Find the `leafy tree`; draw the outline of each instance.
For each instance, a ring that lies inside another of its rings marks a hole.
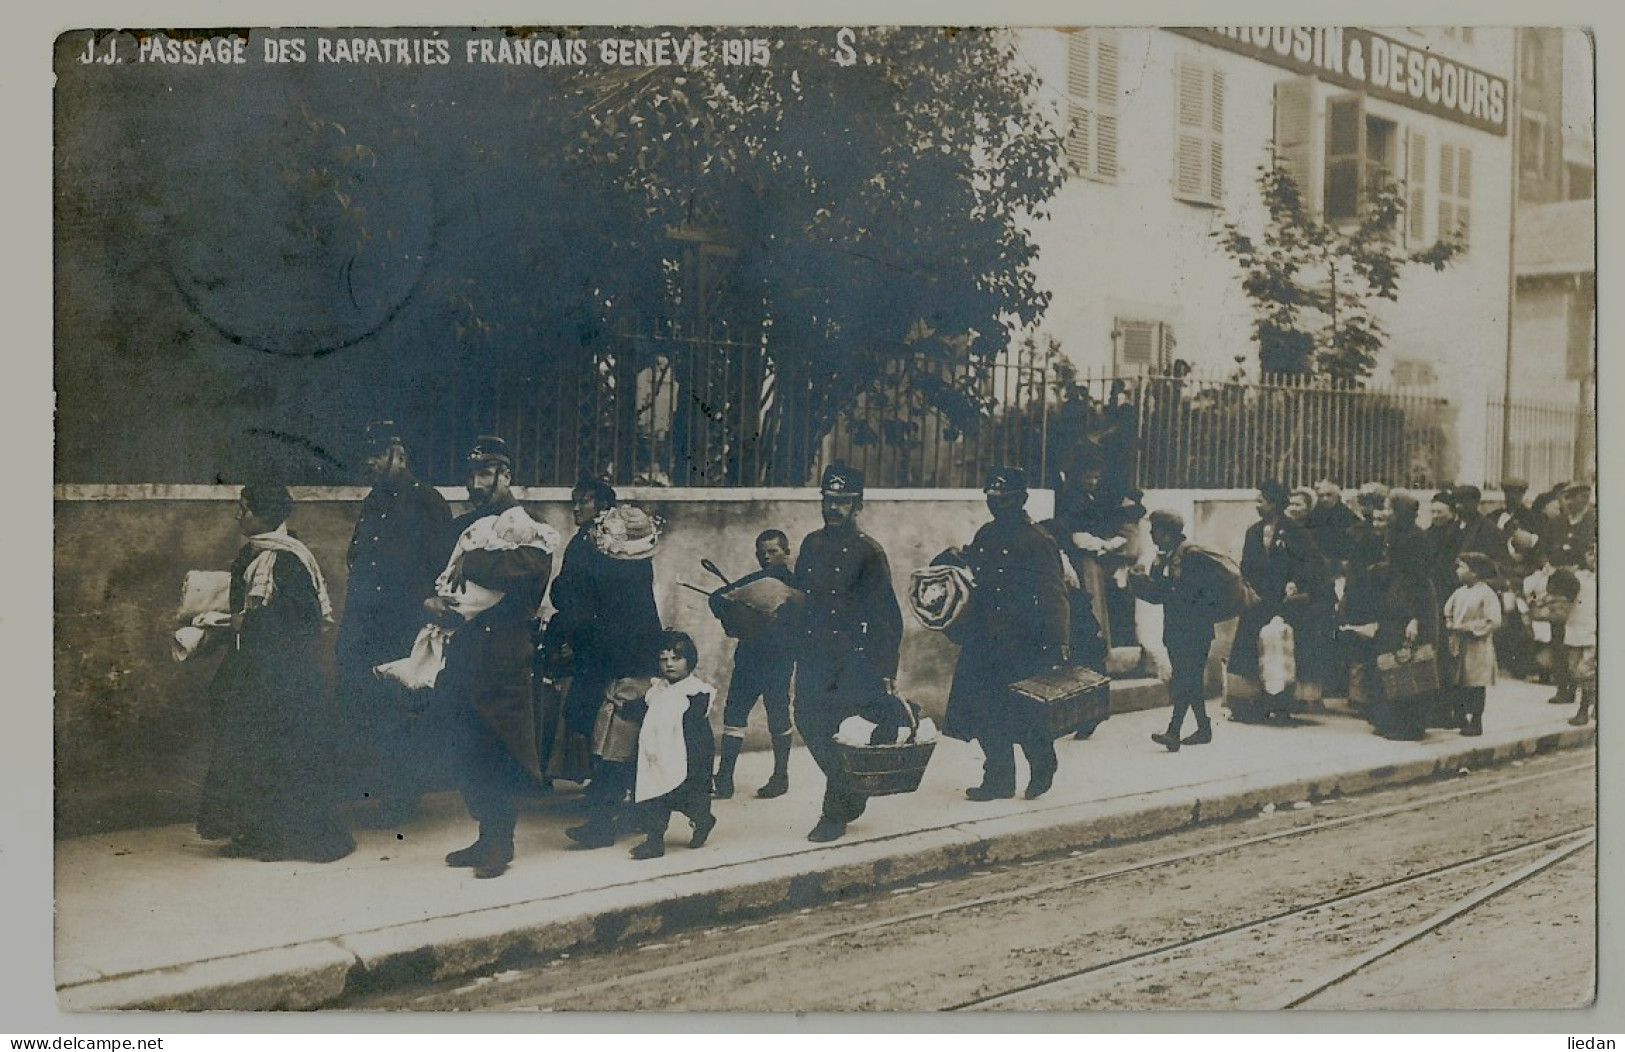
[[[1037,250],[1026,230],[1064,178],[1060,132],[1036,114],[1035,77],[1016,59],[1014,37],[998,30],[865,29],[853,65],[837,65],[832,31],[776,31],[770,66],[749,70],[713,62],[696,70],[638,69],[582,80],[566,101],[565,168],[577,179],[608,182],[623,198],[618,223],[609,231],[615,268],[599,275],[607,308],[765,326],[764,348],[774,380],[759,434],[737,436],[739,442],[770,442],[775,476],[798,479],[807,472],[821,440],[862,394],[884,399],[895,386],[900,360],[915,362],[913,391],[927,393],[952,427],[965,428],[989,408],[979,370],[1008,347],[1010,330],[1036,322],[1048,303],[1029,270]],[[719,302],[699,304],[674,232],[725,246],[729,259]],[[714,420],[740,417],[719,405]],[[970,368],[937,370],[932,362]],[[796,427],[781,426],[792,409]]]
[[[630,477],[637,378],[656,348],[621,331],[648,332],[654,319],[680,324],[685,339],[660,344],[685,382],[683,408],[697,434],[680,481],[804,481],[823,438],[864,393],[882,393],[901,367],[917,373],[916,389],[961,429],[990,411],[989,387],[974,375],[1044,311],[1027,228],[1063,179],[1060,132],[1037,114],[1037,88],[1007,32],[913,28],[860,30],[853,65],[838,65],[834,29],[709,29],[706,66],[618,67],[597,60],[599,37],[659,35],[661,30],[508,29],[503,42],[585,41],[586,64],[248,65],[229,78],[134,62],[105,77],[77,62],[85,37],[68,33],[58,44],[57,183],[59,463],[78,478],[193,481],[234,474],[232,443],[274,450],[295,482],[348,479],[354,435],[372,417],[398,418],[427,477],[455,481],[459,451],[478,430],[499,427],[519,446],[525,481],[563,480],[576,463]],[[723,40],[772,39],[768,66],[724,65]],[[453,55],[494,31],[442,30]]]
[[[1461,248],[1458,242],[1442,240],[1422,251],[1406,254],[1399,234],[1404,205],[1402,192],[1388,181],[1373,189],[1356,223],[1323,223],[1311,211],[1294,179],[1278,167],[1264,166],[1258,181],[1269,219],[1256,237],[1230,222],[1214,234],[1223,250],[1243,271],[1242,288],[1253,305],[1260,368],[1263,373],[1322,376],[1338,387],[1357,387],[1371,375],[1388,336],[1375,311],[1376,300],[1398,301],[1400,279],[1407,265],[1420,263],[1441,272]]]

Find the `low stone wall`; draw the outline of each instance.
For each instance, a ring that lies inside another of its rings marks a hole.
[[[182,575],[189,569],[223,568],[242,544],[236,527],[234,487],[118,486],[61,486],[54,502],[54,712],[58,835],[184,820],[191,816],[208,758],[207,686],[217,659],[177,665],[167,655]],[[755,569],[754,537],[765,528],[782,528],[795,545],[821,525],[818,493],[808,489],[688,490],[628,488],[621,495],[665,520],[665,539],[655,561],[657,604],[664,623],[692,633],[701,655],[700,674],[725,689],[733,650],[701,596],[679,582],[714,588],[719,582],[700,567],[707,557],[732,577]],[[987,515],[980,491],[872,491],[861,523],[887,550],[899,596],[912,569],[925,565],[943,548],[968,541]],[[346,573],[343,561],[364,489],[295,487],[296,509],[288,525],[310,546],[327,575],[337,617],[342,618]],[[940,717],[957,650],[906,614],[899,689]],[[572,531],[567,490],[522,488],[517,493],[530,511],[568,536]],[[1028,507],[1039,518],[1051,513],[1051,494],[1035,491]],[[752,720],[752,745],[765,744],[764,716]],[[331,672],[331,634],[321,659]],[[454,503],[466,497],[461,489],[445,489]]]

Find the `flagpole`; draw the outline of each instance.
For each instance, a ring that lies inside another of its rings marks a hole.
[[[1516,255],[1518,214],[1520,206],[1520,169],[1519,132],[1521,123],[1520,72],[1522,29],[1513,28],[1511,81],[1508,86],[1508,109],[1511,179],[1511,206],[1509,212],[1507,276],[1507,308],[1502,401],[1500,478],[1484,481],[1498,488],[1502,480],[1512,474],[1512,389],[1515,315],[1517,288]]]

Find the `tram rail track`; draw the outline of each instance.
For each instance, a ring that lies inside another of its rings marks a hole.
[[[708,968],[767,960],[803,948],[880,934],[966,912],[1036,900],[1096,884],[1245,851],[1249,849],[1430,809],[1592,769],[1593,760],[1464,788],[1434,796],[1161,855],[1037,884],[781,939],[705,957]],[[1029,991],[1214,939],[1235,931],[1250,930],[1332,904],[1380,894],[1385,890],[1409,885],[1585,835],[1592,827],[1583,825],[1536,841],[1527,841],[1299,907],[1164,945],[971,999],[942,1006],[940,1010],[975,1010]],[[649,984],[690,975],[696,964],[687,961],[646,969],[638,969],[594,982],[555,986],[512,1000],[562,1004],[593,1003],[599,997],[640,984]],[[1023,864],[1028,867],[1076,864],[1078,853]],[[499,992],[488,987],[478,993],[487,998]],[[729,929],[741,932],[757,925]],[[904,886],[893,893],[916,890]]]
[[[1092,964],[992,994],[943,1007],[942,1011],[959,1011],[1000,1007],[1002,1002],[1132,964],[1166,956],[1330,908],[1413,887],[1445,875],[1458,873],[1545,847],[1563,844],[1532,864],[1477,891],[1397,937],[1384,941],[1377,949],[1360,955],[1355,962],[1320,980],[1307,992],[1297,993],[1274,1008],[1295,1008],[1352,976],[1365,967],[1443,926],[1471,909],[1595,843],[1595,835],[1590,827],[1577,827],[1546,838],[1487,853],[1334,896],[1205,933]]]

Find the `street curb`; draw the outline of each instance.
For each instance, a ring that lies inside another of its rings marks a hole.
[[[1357,771],[1230,789],[1208,797],[1190,787],[1178,787],[1111,801],[1075,803],[1035,809],[807,850],[290,946],[68,985],[57,990],[62,1012],[116,1010],[300,1010],[325,1007],[362,991],[481,974],[546,955],[604,949],[619,943],[820,903],[989,865],[1024,862],[1117,841],[1137,839],[1307,801],[1312,803],[1489,767],[1595,743],[1594,725],[1490,746],[1464,746],[1447,754]]]

